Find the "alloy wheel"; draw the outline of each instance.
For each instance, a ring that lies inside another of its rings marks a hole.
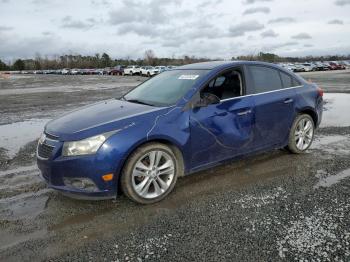
[[[174,178],[175,174],[175,165],[173,160],[171,156],[166,152],[159,150],[154,150],[149,152],[148,152],[141,157],[139,159],[134,166],[132,173],[132,185],[134,190],[139,196],[143,198],[150,199],[158,197],[165,193],[169,188]]]
[[[302,118],[298,123],[295,130],[295,139],[296,147],[300,150],[302,151],[307,149],[310,145],[312,141],[314,130],[313,124],[310,119],[306,118]]]

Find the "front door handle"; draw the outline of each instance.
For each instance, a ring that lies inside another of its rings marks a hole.
[[[284,100],[284,104],[288,104],[293,102],[294,100],[290,98],[288,98]]]
[[[238,112],[237,115],[240,116],[246,115],[251,113],[251,112],[250,108],[249,110]]]

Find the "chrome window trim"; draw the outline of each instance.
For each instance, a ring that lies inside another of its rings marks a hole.
[[[298,85],[300,86],[288,87],[290,88],[285,88],[269,91],[253,94],[252,94],[241,96],[231,98],[220,100],[220,103],[223,102],[237,99],[247,97],[260,95],[265,94],[276,92],[282,91],[285,90],[293,89],[303,87],[303,85]]]

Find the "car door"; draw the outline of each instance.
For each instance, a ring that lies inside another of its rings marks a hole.
[[[251,79],[254,86],[255,119],[254,136],[254,144],[257,148],[261,148],[275,145],[279,145],[285,141],[289,134],[289,130],[295,117],[295,102],[296,92],[292,85],[298,85],[293,83],[291,76],[275,68],[258,65],[249,65],[249,76]],[[284,77],[289,77],[290,84],[286,85],[288,80]]]
[[[194,168],[199,167],[222,160],[227,159],[250,150],[253,139],[254,103],[253,97],[249,96],[245,96],[245,85],[243,68],[236,68],[228,71],[215,77],[207,86],[202,89],[201,93],[209,92],[214,94],[220,96],[220,103],[210,105],[191,109],[190,116],[190,124],[192,157],[191,162]],[[236,83],[233,81],[229,82],[227,80],[221,77],[229,71],[236,72],[239,74],[236,78]],[[237,85],[237,81],[239,81],[239,87]],[[239,88],[239,92],[237,92],[237,88]]]

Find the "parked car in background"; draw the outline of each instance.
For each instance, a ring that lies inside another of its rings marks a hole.
[[[126,66],[128,67],[124,68],[123,74],[126,75],[131,75],[140,74],[141,68],[140,70],[140,66],[134,65],[129,65],[131,66]]]
[[[107,71],[104,69],[100,69],[102,68],[98,69],[95,69],[95,74],[98,75],[103,75],[107,74]]]
[[[172,191],[178,178],[202,170],[209,168],[231,159],[279,148],[286,148],[293,153],[304,153],[312,144],[315,130],[321,122],[323,103],[323,91],[316,85],[283,68],[269,63],[237,61],[201,63],[183,66],[173,70],[164,72],[141,84],[120,98],[101,102],[64,115],[47,123],[37,146],[37,162],[43,177],[50,187],[72,197],[98,199],[115,198],[121,190],[128,197],[136,202],[144,204],[154,203],[163,199]]]
[[[330,70],[335,70],[338,68],[336,66],[328,62],[324,62],[323,64]]]
[[[154,68],[151,66],[143,66],[141,67],[140,68],[140,75],[145,76],[147,75],[149,71],[147,71]]]
[[[305,69],[303,65],[301,64],[295,64],[294,67],[294,72],[305,72]]]
[[[112,75],[123,75],[125,67],[126,66],[117,65],[119,66],[116,66],[110,70],[109,74]]]
[[[70,73],[70,69],[68,68],[64,68],[61,70],[61,74],[64,75],[69,75]]]
[[[81,74],[81,70],[76,68],[72,69],[70,71],[71,76],[72,75],[80,75]]]
[[[345,66],[337,62],[333,61],[328,63],[336,68],[334,69],[336,70],[345,70],[346,69]]]
[[[296,67],[292,64],[288,63],[289,64],[283,63],[281,64],[279,64],[279,65],[288,70],[293,72],[295,68]]]
[[[315,66],[314,66],[310,63],[303,63],[302,65],[306,73],[307,72],[315,71]]]
[[[147,76],[150,77],[155,75],[158,74],[158,70],[155,67],[151,66],[147,66],[143,69],[145,70],[141,70],[141,75]]]
[[[327,67],[321,62],[315,62],[315,70],[318,71],[324,71],[329,70],[328,67]]]
[[[158,74],[163,72],[166,71],[167,71],[167,67],[165,66],[157,66],[154,68],[156,73]]]
[[[346,61],[340,61],[339,63],[345,67],[345,69],[350,69],[350,62]]]

